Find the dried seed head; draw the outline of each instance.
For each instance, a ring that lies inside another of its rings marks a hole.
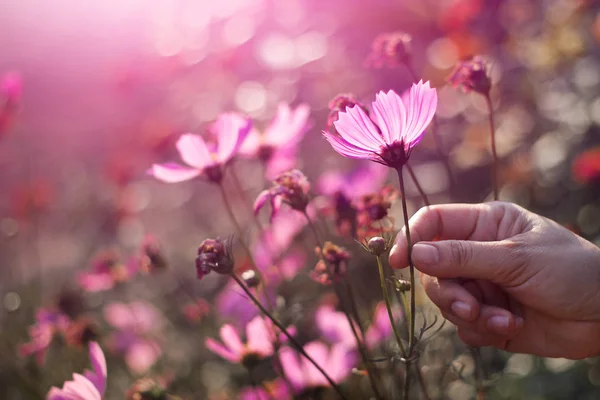
[[[207,239],[199,246],[196,261],[197,277],[200,279],[211,271],[221,274],[230,274],[234,268],[234,259],[230,247],[231,241],[218,239]]]
[[[411,290],[411,285],[409,281],[402,279],[398,279],[394,281],[395,285],[395,289],[399,292],[407,292]]]

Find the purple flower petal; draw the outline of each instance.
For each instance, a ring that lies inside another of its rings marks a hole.
[[[174,163],[168,163],[164,164],[154,164],[149,171],[149,173],[158,179],[164,182],[171,183],[175,183],[184,181],[189,180],[196,177],[200,175],[201,171],[197,169],[190,168],[184,167],[178,164]]]
[[[260,192],[255,201],[253,206],[254,214],[257,215],[261,208],[265,205],[266,201],[270,199],[271,198],[271,194],[269,190],[262,190],[264,191]]]
[[[347,107],[345,112],[338,113],[338,120],[334,122],[334,126],[342,138],[347,142],[361,149],[375,152],[379,151],[380,147],[386,144],[386,143],[373,122],[361,107]]]
[[[406,121],[403,131],[402,138],[408,149],[411,149],[419,143],[423,136],[427,127],[435,115],[438,99],[436,90],[431,88],[429,82],[424,83],[421,80],[418,84],[414,84],[411,89],[403,94],[402,99],[407,112]]]
[[[240,361],[241,355],[233,352],[229,349],[217,341],[211,338],[207,338],[205,341],[205,346],[211,351],[221,357],[231,362],[236,363]]]
[[[272,355],[274,351],[272,343],[272,332],[269,330],[265,321],[262,317],[258,316],[248,323],[246,327],[247,343],[247,347],[249,351],[255,352],[265,357]]]
[[[395,141],[399,141],[402,132],[406,123],[406,112],[405,107],[402,102],[402,98],[392,90],[385,93],[382,91],[377,94],[375,102],[372,105],[375,120],[380,129],[386,143],[391,144]]]
[[[220,332],[220,336],[223,342],[233,353],[238,354],[242,354],[243,352],[244,346],[237,332],[234,327],[228,324],[226,324],[221,327]]]
[[[248,118],[236,113],[228,113],[220,115],[214,125],[214,128],[217,135],[218,145],[216,158],[219,163],[226,164],[233,156],[242,144],[252,127],[252,121]]]
[[[333,135],[329,132],[323,131],[323,134],[327,140],[338,153],[346,157],[360,159],[374,159],[376,158],[375,154],[379,151],[371,150],[366,150],[355,146],[348,142],[344,138]]]
[[[278,148],[287,148],[294,147],[301,140],[308,128],[308,119],[310,112],[310,107],[306,104],[301,104],[293,110],[285,103],[281,103],[278,108],[277,114],[267,129],[264,134],[264,140],[265,144]]]
[[[198,135],[188,133],[181,136],[176,143],[176,147],[183,161],[187,164],[197,169],[202,169],[213,163],[213,158],[203,138]]]

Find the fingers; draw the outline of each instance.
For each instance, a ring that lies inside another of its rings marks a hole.
[[[421,275],[421,282],[426,293],[433,303],[444,312],[451,313],[466,321],[473,321],[478,318],[480,310],[480,302],[465,288],[456,281],[444,279],[438,279],[434,277],[426,275]]]
[[[522,267],[526,266],[528,257],[526,249],[516,242],[509,240],[490,242],[448,240],[437,242],[421,242],[414,245],[412,252],[412,260],[415,267],[423,273],[441,278],[463,278],[487,280],[499,284],[513,284],[526,279],[527,271]]]
[[[409,221],[412,243],[423,241],[445,240],[449,239],[458,240],[492,241],[498,239],[498,227],[502,224],[509,224],[508,220],[517,218],[518,212],[506,212],[517,207],[509,203],[493,202],[484,204],[452,204],[436,205],[420,209]],[[397,269],[406,267],[408,263],[407,244],[404,230],[398,234],[395,244],[390,253],[390,265]]]

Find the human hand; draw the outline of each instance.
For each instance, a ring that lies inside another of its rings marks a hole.
[[[513,352],[528,353],[541,356],[577,359],[600,355],[600,249],[589,242],[552,221],[511,203],[492,202],[483,204],[457,204],[439,205],[423,208],[412,217],[409,223],[413,243],[412,260],[416,269],[420,271],[421,282],[428,296],[440,309],[444,317],[456,325],[461,339],[470,346],[492,346]],[[408,266],[408,250],[404,230],[398,234],[395,245],[390,252],[390,265],[396,269]]]

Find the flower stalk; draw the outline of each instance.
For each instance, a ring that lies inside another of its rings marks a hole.
[[[347,399],[341,389],[323,369],[304,349],[279,321],[270,313],[254,295],[237,275],[232,272],[231,276],[242,289],[248,297],[270,321],[278,327],[300,354],[304,357],[321,373],[332,387],[343,400],[347,400]]]
[[[494,116],[493,105],[489,93],[484,95],[486,102],[488,110],[488,119],[490,132],[490,136],[492,156],[492,170],[491,174],[492,176],[493,192],[494,200],[497,201],[499,200],[498,173],[498,159],[496,149],[495,137]]]

